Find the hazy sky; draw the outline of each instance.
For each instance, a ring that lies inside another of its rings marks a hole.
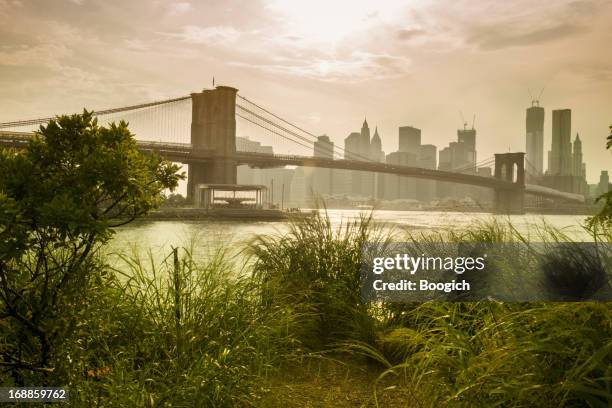
[[[563,1],[459,1],[267,0],[229,1],[79,0],[0,0],[0,122],[77,111],[84,107],[99,109],[179,96],[211,86],[211,80],[239,88],[241,93],[317,134],[327,133],[337,144],[360,127],[365,114],[371,126],[378,125],[385,152],[397,150],[397,126],[412,125],[423,129],[423,142],[444,146],[456,138],[456,129],[462,126],[461,110],[470,124],[475,113],[479,160],[496,152],[525,151],[525,108],[530,105],[529,87],[535,95],[545,86],[540,104],[546,108],[545,150],[550,149],[551,109],[572,108],[572,133],[581,133],[589,183],[597,181],[601,169],[612,169],[612,157],[604,148],[608,127],[612,122],[612,2],[603,0]]]

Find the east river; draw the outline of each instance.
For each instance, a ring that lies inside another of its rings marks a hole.
[[[192,247],[195,259],[205,259],[218,249],[227,249],[231,256],[240,256],[241,250],[245,248],[250,241],[258,235],[282,234],[289,230],[289,223],[281,221],[270,222],[218,221],[214,220],[186,221],[179,220],[165,221],[141,220],[118,229],[111,242],[105,247],[105,251],[111,254],[118,254],[147,256],[150,252],[155,260],[161,260],[171,253],[173,247]],[[485,213],[434,212],[428,211],[385,211],[381,210],[374,213],[374,221],[396,232],[407,231],[428,231],[461,230],[487,220],[509,221],[519,232],[533,236],[532,240],[536,240],[537,228],[545,223],[553,227],[562,229],[564,233],[575,240],[591,241],[588,234],[581,226],[585,219],[585,215],[522,215],[502,216]],[[360,210],[327,210],[333,226],[338,226],[360,216]]]

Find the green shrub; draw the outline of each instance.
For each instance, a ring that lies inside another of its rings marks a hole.
[[[155,155],[142,154],[137,148],[135,139],[124,122],[99,127],[92,112],[84,111],[82,115],[61,116],[39,129],[23,151],[0,149],[0,379],[3,384],[28,385],[51,385],[62,383],[71,358],[64,343],[72,338],[88,311],[90,300],[99,283],[102,266],[96,259],[96,250],[113,235],[111,227],[126,223],[146,213],[158,204],[161,191],[178,185],[177,166]]]
[[[300,324],[294,327],[297,337],[310,349],[319,350],[344,339],[358,339],[369,342],[374,340],[376,327],[375,310],[366,302],[362,301],[360,293],[360,271],[362,260],[362,247],[366,242],[385,243],[390,239],[381,229],[373,225],[371,215],[363,215],[357,221],[350,221],[336,228],[332,226],[328,217],[317,212],[313,217],[292,222],[288,233],[281,236],[260,236],[250,245],[251,253],[254,257],[253,268],[254,274],[268,290],[263,293],[264,301],[271,305],[282,305],[292,308],[301,317]]]

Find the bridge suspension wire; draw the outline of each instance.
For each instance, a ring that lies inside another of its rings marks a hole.
[[[462,166],[451,169],[450,171],[455,172],[465,172],[469,170],[474,170],[472,171],[476,172],[478,168],[487,167],[495,162],[495,158],[493,157],[489,157],[489,158],[481,160],[480,162],[473,164],[469,164],[465,166]]]
[[[314,148],[314,142],[296,132],[286,128],[285,126],[280,125],[274,121],[238,104],[237,107],[241,113],[236,113],[237,116],[268,131],[276,136],[279,136],[283,139],[291,142],[308,149],[306,155],[311,155]],[[342,155],[330,149],[326,146],[322,146],[324,150],[332,155],[336,154],[337,158],[342,158]],[[246,115],[253,117],[255,119],[249,119]]]
[[[138,140],[144,140],[175,144],[178,143],[186,144],[190,143],[191,119],[192,110],[190,97],[186,97],[173,100],[164,104],[159,104],[151,105],[136,109],[127,111],[126,110],[98,115],[97,116],[102,124],[107,124],[123,120],[128,123],[130,130]]]
[[[318,136],[302,128],[275,114],[262,106],[239,94],[236,96],[250,105],[277,120],[268,120],[270,124],[285,132],[288,132],[306,142],[311,144],[314,149],[314,143],[318,141]],[[375,162],[371,158],[363,156],[357,153],[348,151],[334,143],[333,149],[330,149],[326,146],[320,146],[327,152],[340,158],[351,158],[357,160]],[[236,105],[239,109],[243,109],[252,112],[251,110],[238,103]],[[294,130],[286,129],[288,128],[275,122],[279,121],[283,123]]]
[[[534,164],[532,164],[525,156],[525,161],[526,167],[525,169],[527,173],[532,174],[530,175],[540,176],[542,175],[542,171],[539,171]]]
[[[107,125],[113,122],[124,121],[128,123],[129,129],[137,139],[155,141],[166,143],[190,143],[191,105],[191,96],[183,96],[175,98],[115,108],[94,111],[94,116],[98,119],[99,125]],[[40,118],[0,123],[0,129],[7,129],[31,132],[38,130],[39,126],[47,123],[57,117]]]
[[[296,140],[292,138],[286,134],[280,132],[268,121],[264,120],[258,115],[252,115],[256,117],[254,120],[245,115],[251,112],[243,114],[237,112],[236,116],[241,118],[248,122],[257,126],[273,134],[291,142],[299,145],[308,149],[312,149],[312,145],[307,142]]]
[[[301,146],[314,148],[314,143],[319,140],[317,136],[301,127],[294,124],[243,96],[237,95],[239,99],[250,105],[251,109],[237,102],[237,109],[243,112],[252,115],[256,118],[265,122],[267,129],[276,135],[297,143]],[[339,158],[350,158],[356,160],[371,162],[376,162],[373,159],[348,151],[341,147],[336,145],[331,149],[323,144],[321,148],[326,149],[327,152]],[[479,167],[486,167],[494,163],[494,157],[490,157],[477,163],[452,169],[451,172],[465,172],[470,169],[476,172]],[[287,137],[287,133],[300,141],[300,143]],[[256,109],[259,113],[254,112]]]
[[[318,137],[296,125],[263,108],[255,103],[243,97],[241,97],[259,109],[266,113],[267,113],[293,128],[304,133],[306,137],[302,135],[300,138],[310,144],[314,150],[314,143],[318,141]],[[324,145],[320,145],[320,148],[329,153],[337,158],[347,158],[350,154],[351,158],[363,161],[374,161],[369,158],[360,155],[356,153],[346,151],[346,150],[339,146],[334,144],[332,149]],[[282,126],[280,128],[285,131],[289,130]],[[298,134],[294,131],[288,131],[295,135]]]
[[[191,98],[191,96],[183,96],[181,97],[175,98],[128,106],[95,111],[93,112],[97,116],[123,112],[166,104],[185,100]],[[0,129],[19,127],[44,124],[56,118],[54,117],[44,117],[46,118],[31,119],[16,121],[0,122]]]
[[[275,119],[277,115],[271,114],[265,117],[266,111],[258,113],[238,103],[236,105],[238,111],[242,113],[241,115],[237,111],[237,116],[247,120],[245,114],[255,119],[249,122],[254,123],[270,132],[276,136],[280,136],[283,140],[287,140],[306,148],[307,150],[306,154],[309,155],[314,148],[314,141],[305,136],[278,123]],[[328,153],[334,153],[328,149]],[[265,122],[265,126],[260,124]]]

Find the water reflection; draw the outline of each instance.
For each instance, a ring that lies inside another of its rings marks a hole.
[[[110,244],[105,248],[105,252],[113,254],[119,253],[128,255],[134,253],[145,256],[150,252],[155,260],[162,260],[169,255],[173,247],[192,247],[195,259],[208,259],[212,252],[220,248],[226,249],[230,255],[241,262],[244,257],[243,249],[257,234],[282,234],[288,230],[288,224],[284,222],[203,221],[144,221],[136,222],[118,229]],[[517,230],[523,234],[533,234],[544,222],[556,228],[563,228],[564,232],[574,240],[590,241],[589,235],[580,227],[584,222],[584,216],[560,215],[522,215],[498,216],[485,213],[466,213],[403,211],[381,211],[374,212],[374,220],[390,228],[412,231],[418,230],[435,231],[452,229],[463,230],[477,223],[491,220],[510,221]],[[363,213],[357,210],[327,210],[333,226],[337,226],[348,220],[357,218]]]

